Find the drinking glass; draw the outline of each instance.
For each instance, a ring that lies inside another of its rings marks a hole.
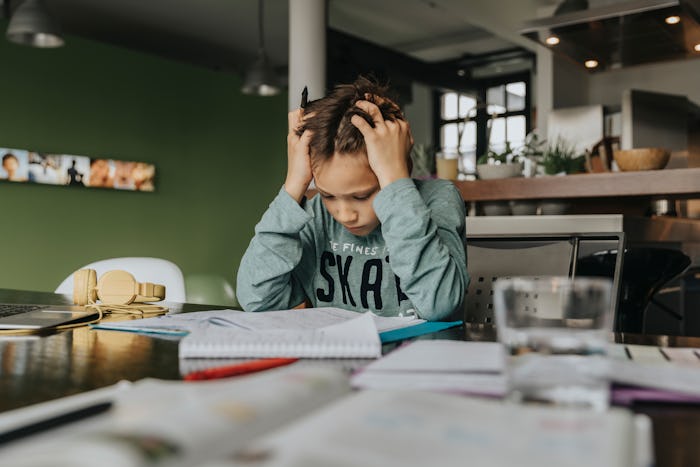
[[[459,154],[457,151],[449,150],[441,151],[436,154],[436,174],[438,178],[450,180],[457,180],[459,172]]]
[[[602,278],[536,277],[513,277],[495,280],[494,289],[494,308],[498,338],[506,347],[506,371],[509,399],[521,402],[542,402],[560,405],[589,407],[598,410],[606,410],[609,399],[609,380],[606,356],[608,336],[612,328],[611,294],[612,284],[610,280]]]

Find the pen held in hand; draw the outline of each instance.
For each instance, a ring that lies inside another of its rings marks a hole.
[[[186,381],[193,381],[202,380],[223,378],[252,373],[286,365],[296,362],[299,358],[267,358],[265,359],[253,360],[231,365],[211,368],[186,374],[183,379]]]
[[[300,107],[302,109],[306,108],[306,107],[308,103],[308,90],[307,86],[305,86],[302,92]]]

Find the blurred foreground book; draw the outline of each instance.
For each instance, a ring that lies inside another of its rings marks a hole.
[[[209,464],[205,467],[298,467],[302,466],[383,467],[421,467],[433,465],[444,467],[482,466],[499,467],[539,467],[546,466],[569,467],[647,467],[653,464],[650,420],[644,416],[635,415],[625,409],[615,409],[605,412],[537,406],[514,405],[496,401],[429,392],[366,390],[346,397],[287,427],[270,434],[240,450],[227,460]]]

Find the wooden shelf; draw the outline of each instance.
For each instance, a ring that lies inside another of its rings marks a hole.
[[[549,176],[533,178],[512,178],[491,180],[461,181],[454,182],[466,201],[481,201],[543,199],[600,198],[625,197],[668,197],[681,199],[700,198],[700,168],[685,168],[632,172],[619,172],[571,175],[565,176]]]

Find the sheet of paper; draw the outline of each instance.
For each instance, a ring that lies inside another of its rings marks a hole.
[[[432,391],[456,394],[466,394],[495,397],[501,397],[505,395],[507,390],[507,380],[503,374],[463,373],[442,373],[438,374],[426,372],[383,372],[361,371],[352,377],[351,381],[353,387],[363,389],[388,390],[411,390]]]
[[[370,389],[426,390],[455,393],[501,396],[506,393],[506,378],[502,373],[504,366],[504,352],[501,344],[492,342],[473,342],[442,340],[419,340],[403,346],[358,371],[351,379],[352,387]]]
[[[631,360],[640,363],[659,363],[664,364],[668,362],[668,360],[657,346],[633,345],[627,344],[626,348]]]
[[[346,374],[336,369],[290,368],[275,369],[244,377],[198,382],[169,381],[146,379],[134,383],[127,390],[112,394],[114,405],[107,413],[15,442],[0,449],[0,465],[30,467],[48,466],[99,467],[144,467],[157,465],[173,467],[200,466],[212,458],[225,457],[254,438],[275,429],[350,392]],[[14,413],[0,413],[0,427],[11,416],[16,424],[20,419]],[[52,407],[65,407],[67,401],[57,400],[42,408],[50,412]],[[93,394],[85,393],[81,397],[88,398]]]
[[[681,364],[674,364],[668,363],[627,361],[611,359],[609,368],[610,378],[613,382],[682,393],[695,396],[700,396],[700,368]]]
[[[183,338],[179,346],[179,354],[180,358],[288,357],[305,358],[344,358],[379,357],[381,353],[381,344],[372,315],[353,313],[352,319],[344,319],[339,322],[319,328],[288,328],[262,327],[258,329],[244,328],[237,326],[221,326],[210,324],[205,327],[194,328],[188,335]]]
[[[671,363],[700,367],[700,349],[694,348],[676,348],[662,347],[661,351]]]
[[[156,317],[107,323],[93,326],[97,329],[120,330],[135,332],[148,332],[156,334],[160,332],[171,334],[175,332],[190,332],[198,328],[214,325],[224,327],[231,327],[246,330],[297,329],[317,329],[349,320],[358,317],[360,313],[333,307],[312,308],[250,313],[233,310],[218,310],[184,313],[174,313]],[[381,332],[422,323],[422,319],[407,317],[382,317],[370,312],[373,317],[377,330]]]
[[[445,467],[472,465],[496,467],[515,466],[529,467],[556,466],[579,467],[632,467],[635,463],[636,430],[634,416],[626,410],[616,409],[600,413],[582,410],[567,410],[541,406],[522,406],[436,393],[405,391],[361,391],[334,403],[290,426],[279,430],[252,443],[221,465],[244,466],[257,453],[256,467],[328,466],[332,465],[357,466],[408,467],[438,465]]]
[[[446,340],[418,340],[399,348],[367,366],[366,371],[419,371],[432,373],[447,372],[501,372],[504,367],[504,354],[503,347],[500,343],[490,342],[477,342]]]

